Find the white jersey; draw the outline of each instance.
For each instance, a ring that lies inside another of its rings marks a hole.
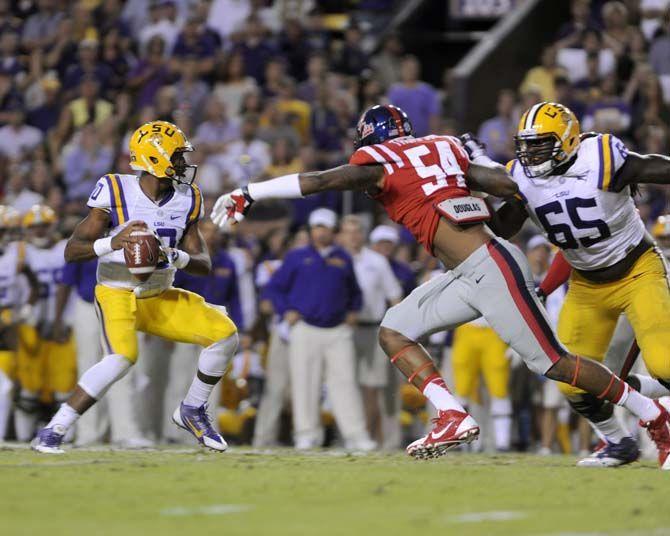
[[[25,259],[25,244],[21,242],[10,242],[0,254],[0,309],[10,308],[15,309],[20,305],[21,291],[19,280],[20,271]]]
[[[526,176],[521,165],[515,160],[507,165],[513,179],[519,186],[520,196],[526,204],[529,215],[550,242],[561,248],[566,259],[574,268],[587,271],[597,270],[611,266],[620,261],[641,242],[645,234],[645,226],[638,214],[628,186],[619,192],[612,190],[615,174],[623,166],[628,154],[627,149],[619,139],[610,134],[601,134],[584,139],[580,145],[576,160],[565,174],[533,179]]]
[[[65,265],[64,252],[67,240],[61,240],[49,248],[40,248],[28,243],[25,247],[25,263],[37,279],[39,284],[38,293],[38,298],[35,304],[36,317],[39,322],[52,323],[55,318],[56,296],[56,288],[61,279],[63,269]]]
[[[109,174],[99,180],[87,203],[89,207],[105,210],[110,214],[111,222],[109,237],[119,233],[129,221],[136,220],[144,221],[150,229],[154,229],[166,247],[177,247],[189,225],[196,222],[203,216],[204,210],[202,195],[198,187],[194,185],[175,184],[172,192],[159,203],[155,203],[142,191],[137,175]],[[158,294],[172,285],[176,269],[169,264],[159,265],[147,281],[141,282],[131,274],[125,264],[124,251],[120,248],[99,258],[97,273],[97,282],[106,286],[133,290],[138,297]]]

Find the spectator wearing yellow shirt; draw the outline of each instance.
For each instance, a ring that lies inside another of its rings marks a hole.
[[[541,94],[542,101],[554,101],[556,96],[554,83],[557,75],[564,74],[563,70],[557,63],[556,51],[554,47],[550,46],[544,49],[541,56],[541,64],[530,69],[526,74],[520,88],[520,92],[524,93],[532,88],[537,88]]]
[[[309,140],[311,108],[307,102],[298,99],[295,95],[295,83],[289,79],[285,79],[278,85],[278,93],[277,106],[278,110],[285,113],[289,118],[289,123],[292,124],[300,136],[303,143],[307,143]]]

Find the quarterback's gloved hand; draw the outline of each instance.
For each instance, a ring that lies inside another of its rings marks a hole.
[[[237,223],[243,220],[252,204],[254,203],[254,199],[250,195],[246,186],[223,195],[218,198],[212,210],[211,217],[213,222],[222,229],[230,220],[231,224]]]
[[[477,158],[482,156],[486,156],[486,148],[485,144],[475,137],[475,135],[471,133],[465,133],[458,137],[462,144],[470,159],[473,161]]]

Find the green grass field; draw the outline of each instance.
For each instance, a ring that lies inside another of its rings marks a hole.
[[[288,451],[260,453],[236,449],[220,455],[196,449],[146,451],[72,450],[61,456],[40,455],[21,448],[0,450],[0,533],[4,536],[40,534],[59,535],[276,535],[519,534],[547,535],[588,534],[670,534],[670,476],[647,462],[616,470],[576,469],[572,457],[541,458],[521,455],[496,456],[455,454],[438,460],[417,462],[401,454],[358,456],[325,452],[301,456]]]

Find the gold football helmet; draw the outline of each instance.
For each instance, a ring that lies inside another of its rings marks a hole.
[[[25,231],[27,240],[36,246],[40,248],[48,247],[53,242],[55,238],[56,225],[58,220],[56,214],[53,209],[48,206],[40,204],[35,204],[23,216],[22,221],[22,225]]]
[[[130,165],[133,170],[146,172],[158,178],[165,178],[187,184],[193,184],[198,166],[187,164],[183,153],[194,151],[193,147],[181,129],[172,123],[165,121],[152,121],[141,126],[132,134],[129,145],[130,153]]]
[[[543,102],[533,106],[522,115],[515,138],[516,156],[522,166],[525,173],[529,178],[535,178],[547,176],[556,168],[571,159],[576,153],[580,144],[580,126],[577,118],[571,110],[562,104],[550,102]]]
[[[19,211],[8,205],[0,205],[0,247],[20,238],[21,224],[21,217]]]

